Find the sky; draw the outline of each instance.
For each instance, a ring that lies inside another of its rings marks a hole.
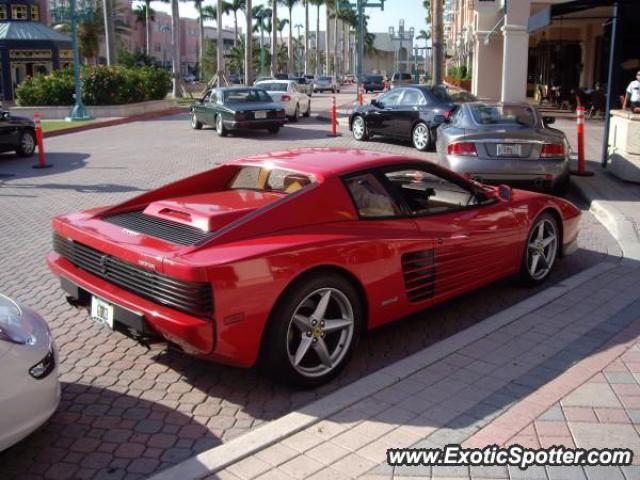
[[[406,30],[413,26],[417,36],[419,31],[426,28],[425,17],[426,13],[421,0],[385,0],[384,11],[377,8],[367,8],[366,13],[370,16],[369,23],[369,32],[388,32],[389,26],[394,26],[397,32],[399,20],[404,18]],[[181,1],[179,5],[181,16],[186,17],[197,18],[197,12],[192,2],[185,2]],[[293,8],[293,25],[300,24],[304,25],[304,8],[301,4]],[[151,4],[153,9],[170,13],[170,5],[155,1]],[[316,18],[316,6],[310,6],[309,19],[311,29],[315,30]],[[223,27],[233,29],[233,15],[227,15],[223,20]],[[288,9],[278,4],[278,18],[288,18]],[[321,7],[320,29],[324,29],[326,15],[323,7]],[[266,0],[253,0],[253,5],[262,4],[271,4]],[[205,5],[215,5],[217,0],[204,0]],[[238,18],[238,23],[243,25],[244,17],[240,12]],[[215,23],[204,23],[213,26]],[[289,32],[287,27],[285,35]]]

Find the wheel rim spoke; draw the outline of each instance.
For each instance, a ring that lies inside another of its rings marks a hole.
[[[312,344],[312,338],[305,335],[303,335],[300,343],[296,351],[294,359],[294,366],[298,366],[302,360],[309,350],[309,349]]]
[[[323,365],[330,368],[333,366],[332,360],[328,350],[326,344],[323,339],[319,338],[316,342],[313,343],[313,347],[315,351]]]
[[[555,241],[556,237],[555,235],[551,234],[549,236],[542,240],[542,245],[545,247],[549,246],[551,243]]]
[[[315,310],[312,315],[313,319],[320,320],[324,318],[331,296],[331,290],[327,290],[326,292],[322,294],[321,298]]]
[[[538,228],[537,234],[537,238],[535,238],[539,241],[542,241],[544,236],[544,222],[541,222]]]
[[[293,316],[294,323],[302,333],[305,333],[310,330],[311,326],[309,318],[305,317],[301,315],[298,314]]]
[[[532,260],[531,270],[531,274],[535,276],[537,272],[538,263],[539,263],[541,255],[538,253],[537,253],[533,255]]]
[[[352,325],[352,321],[348,319],[337,319],[333,320],[325,320],[325,325],[323,329],[325,333],[329,333],[337,331],[342,330],[351,326]]]

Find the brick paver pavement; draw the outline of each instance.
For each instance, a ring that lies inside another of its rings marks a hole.
[[[640,479],[640,409],[640,289],[640,263],[627,261],[613,265],[611,269],[580,285],[538,309],[429,365],[410,376],[291,436],[213,475],[209,479],[249,479],[300,478],[338,480],[352,478],[399,479],[407,477],[433,478],[552,479]],[[532,467],[523,471],[512,467],[391,466],[385,461],[388,448],[441,448],[448,444],[461,444],[465,447],[478,448],[493,444],[509,445],[515,442],[532,447],[559,445],[593,448],[631,448],[635,455],[634,465],[627,467]]]
[[[360,345],[348,369],[330,385],[311,391],[295,391],[272,383],[250,370],[240,370],[207,363],[173,352],[151,352],[127,338],[95,326],[84,311],[76,311],[66,303],[56,280],[47,270],[43,262],[51,243],[50,222],[55,214],[122,201],[131,196],[239,156],[287,148],[307,146],[334,146],[360,147],[419,156],[417,152],[403,144],[375,141],[364,144],[353,141],[347,132],[337,139],[327,139],[328,124],[308,120],[284,128],[277,137],[260,132],[221,139],[212,130],[194,131],[189,128],[186,114],[53,138],[47,141],[48,160],[55,167],[45,170],[31,170],[32,161],[4,156],[0,163],[0,290],[41,312],[49,320],[60,350],[63,397],[59,410],[45,427],[17,446],[0,454],[1,478],[140,478],[241,434],[375,370],[461,330],[529,296],[537,290],[521,289],[506,280],[370,334]],[[615,242],[586,211],[579,241],[582,250],[560,263],[550,282],[556,282],[620,252]]]

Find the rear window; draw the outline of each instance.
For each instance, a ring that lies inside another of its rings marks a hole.
[[[333,79],[330,77],[319,77],[319,80],[324,81],[330,81]]]
[[[383,78],[382,76],[371,76],[367,78],[367,81],[372,82],[382,82]]]
[[[469,107],[475,122],[482,125],[492,125],[496,124],[507,125],[511,125],[534,126],[536,122],[536,118],[533,109],[530,107],[514,105],[503,106],[497,105],[476,104]]]
[[[256,83],[256,87],[261,88],[265,90],[272,91],[279,91],[283,92],[287,91],[287,87],[288,85],[287,83],[271,82],[261,82],[257,84]]]
[[[242,166],[226,188],[229,190],[249,190],[269,192],[283,193],[287,194],[295,192],[315,182],[313,176],[285,169],[273,168],[272,169],[256,166]]]
[[[393,79],[396,80],[411,80],[412,78],[411,74],[405,73],[395,73]]]
[[[272,102],[271,98],[263,89],[248,89],[244,90],[239,90],[229,91],[224,93],[224,99],[226,103],[234,104],[243,103],[255,103]]]

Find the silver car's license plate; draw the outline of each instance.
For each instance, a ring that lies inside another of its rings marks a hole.
[[[512,157],[520,157],[522,152],[522,146],[519,144],[497,144],[497,156]]]

